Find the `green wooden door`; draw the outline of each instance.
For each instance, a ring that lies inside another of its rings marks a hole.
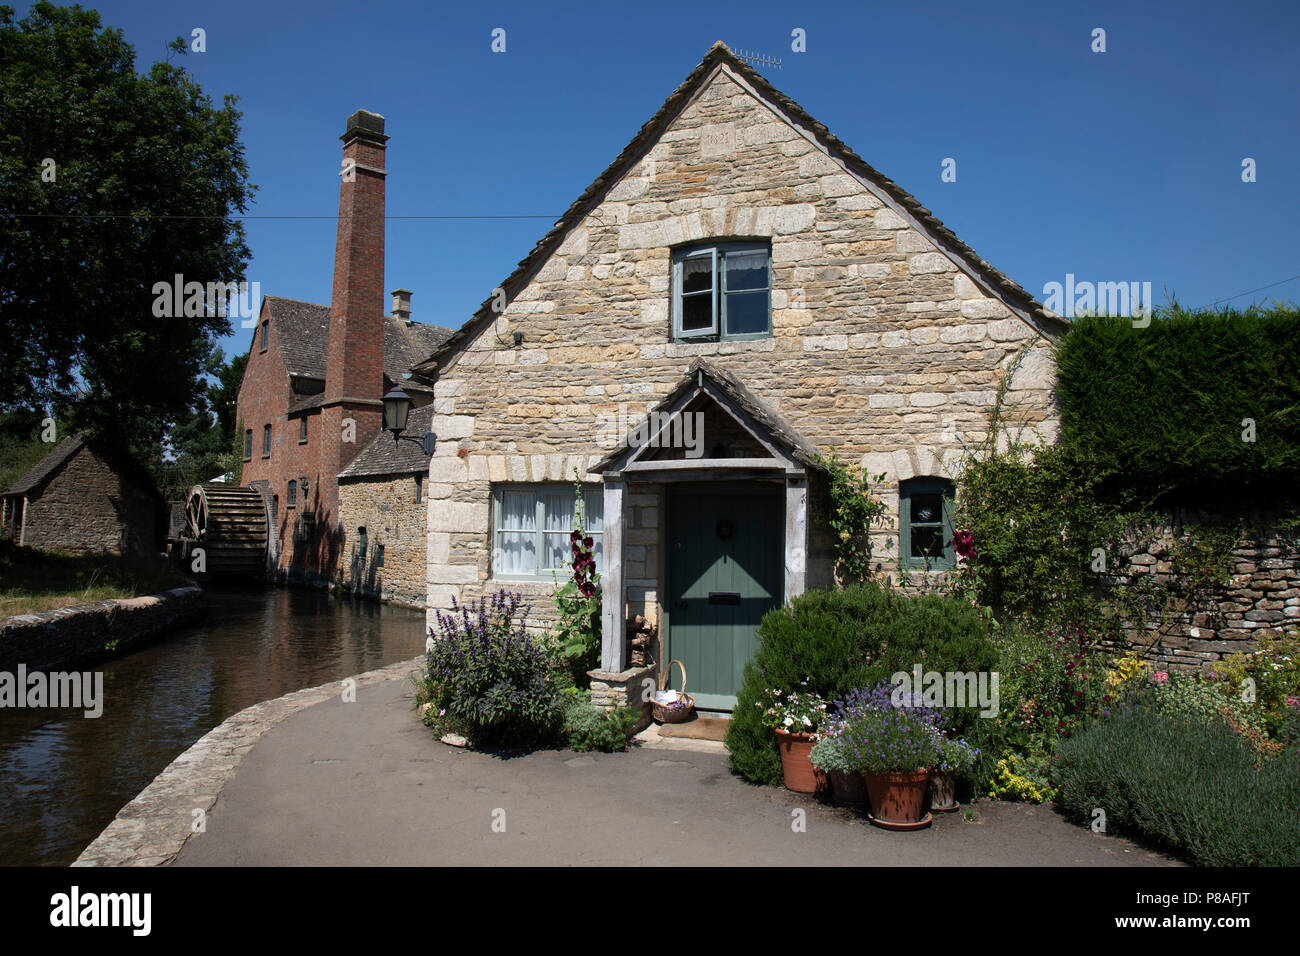
[[[757,650],[757,627],[764,613],[782,602],[783,584],[784,497],[778,492],[731,491],[725,492],[682,489],[671,496],[669,506],[668,660],[681,659],[687,670],[687,689],[702,708],[732,710],[745,665]],[[680,670],[671,668],[669,686],[680,689]]]

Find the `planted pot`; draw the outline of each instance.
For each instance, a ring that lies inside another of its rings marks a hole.
[[[888,773],[863,773],[871,807],[870,819],[872,823],[886,829],[903,830],[918,829],[928,826],[932,821],[932,816],[924,810],[929,773],[925,768],[913,771]]]
[[[827,772],[834,802],[839,805],[861,810],[868,810],[868,796],[864,779],[862,774],[831,770]]]
[[[810,734],[790,733],[780,729],[774,729],[782,764],[785,786],[792,791],[802,793],[815,793],[818,788],[819,773],[814,768],[809,755],[816,739]]]
[[[929,783],[929,797],[930,809],[935,812],[952,812],[959,808],[955,797],[957,776],[955,771],[931,772]]]

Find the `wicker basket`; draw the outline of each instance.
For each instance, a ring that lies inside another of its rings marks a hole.
[[[682,676],[682,689],[679,695],[679,701],[684,702],[682,706],[668,706],[652,699],[652,717],[658,723],[675,723],[682,722],[690,718],[694,711],[695,705],[695,699],[685,692],[686,682],[686,669],[680,660],[671,660],[669,667],[670,672],[672,664],[676,664],[681,668]]]

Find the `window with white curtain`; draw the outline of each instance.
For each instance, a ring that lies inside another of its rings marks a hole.
[[[493,490],[493,576],[499,578],[552,581],[567,574],[572,555],[570,535],[574,528],[576,499],[572,484],[500,486]],[[598,484],[583,489],[584,533],[593,539],[593,548],[598,572],[603,571],[603,492]]]

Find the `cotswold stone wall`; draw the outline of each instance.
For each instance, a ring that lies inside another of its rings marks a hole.
[[[11,671],[21,662],[30,670],[54,670],[71,668],[120,654],[161,636],[169,630],[200,618],[205,609],[202,589],[188,585],[156,595],[96,602],[48,611],[0,619],[0,670]],[[105,644],[116,642],[110,650]]]
[[[44,550],[61,549],[80,552],[123,552],[149,554],[160,550],[156,533],[160,504],[153,495],[123,478],[89,448],[83,447],[34,495],[29,496],[22,543],[27,546]]]
[[[1250,650],[1259,633],[1300,628],[1300,540],[1269,529],[1269,522],[1240,536],[1232,550],[1227,581],[1197,591],[1185,605],[1180,596],[1188,596],[1180,581],[1175,556],[1178,542],[1185,542],[1198,526],[1223,527],[1221,518],[1203,513],[1182,512],[1171,516],[1168,523],[1126,549],[1112,584],[1121,586],[1145,580],[1173,590],[1174,600],[1168,605],[1169,619],[1164,627],[1154,614],[1144,627],[1128,632],[1129,647],[1148,648],[1144,656],[1175,671],[1210,670],[1214,662],[1232,653]]]
[[[603,455],[602,423],[621,414],[634,423],[675,385],[698,355],[729,370],[815,445],[886,474],[885,496],[896,516],[898,482],[916,476],[952,476],[960,447],[982,438],[1000,380],[1020,357],[1006,401],[1010,425],[1051,437],[1055,434],[1050,354],[1045,340],[997,299],[987,295],[907,221],[723,69],[537,271],[491,327],[470,342],[439,378],[435,399],[438,451],[430,465],[429,602],[432,608],[494,589],[488,531],[491,485],[498,482],[572,481]],[[772,252],[772,337],[748,341],[674,343],[670,315],[670,256],[675,245],[720,238],[769,239]],[[628,573],[636,601],[655,602],[662,588],[662,556],[653,552],[659,531],[632,525]],[[655,494],[632,484],[627,490],[634,521],[661,520]],[[876,534],[876,556],[897,558],[897,530],[886,524]],[[809,586],[827,573],[809,566]]]
[[[344,534],[344,546],[338,570],[346,587],[390,602],[423,608],[425,604],[427,572],[426,535],[427,500],[416,501],[416,475],[400,475],[381,478],[341,480],[339,484],[340,518]],[[360,554],[360,527],[366,528],[367,542],[366,555]],[[384,563],[381,568],[377,563],[379,546],[384,546]]]

